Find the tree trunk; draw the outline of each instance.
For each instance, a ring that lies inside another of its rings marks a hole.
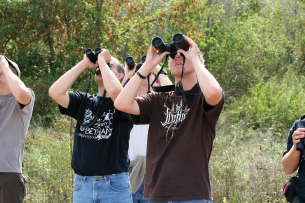
[[[100,27],[101,25],[100,20],[102,19],[98,18],[102,15],[103,1],[105,0],[96,0],[97,7],[96,8],[98,13],[97,16],[99,17],[97,17],[95,25],[98,32],[100,33],[101,31]]]
[[[53,38],[51,36],[51,31],[49,31],[48,36],[48,42],[49,48],[51,55],[49,58],[49,64],[51,69],[51,73],[54,73],[55,72],[55,68],[53,64],[53,63],[55,60],[55,54],[54,45]]]
[[[51,55],[47,58],[49,58],[49,62],[50,70],[52,74],[55,72],[55,66],[54,68],[53,63],[55,60],[55,55],[54,44],[53,39],[51,35],[51,29],[48,24],[48,17],[45,11],[46,9],[46,5],[44,4],[42,4],[43,18],[42,20],[41,20],[46,28],[48,28],[47,41]]]
[[[206,46],[205,51],[204,60],[205,58],[205,64],[206,68],[208,68],[209,56],[209,46]],[[208,15],[207,24],[206,39],[206,44],[208,43],[207,39],[208,41],[209,30],[208,30],[210,27],[210,15]],[[212,2],[212,0],[208,0],[207,5],[209,7],[211,6]]]

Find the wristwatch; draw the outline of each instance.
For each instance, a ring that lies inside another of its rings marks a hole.
[[[167,75],[167,71],[165,69],[161,69],[163,70],[159,73],[162,74]]]

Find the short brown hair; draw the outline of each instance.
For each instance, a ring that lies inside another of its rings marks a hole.
[[[17,64],[11,60],[6,57],[5,55],[0,53],[0,55],[3,55],[8,62],[9,66],[13,73],[19,77],[20,79],[21,72],[20,74],[20,70]]]
[[[123,78],[119,81],[122,82],[125,76],[125,72],[123,64],[120,62],[118,64],[117,70],[118,72],[123,74]]]

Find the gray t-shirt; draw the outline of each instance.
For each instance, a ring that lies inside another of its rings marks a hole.
[[[28,105],[24,106],[18,103],[18,102],[12,93],[5,95],[0,95],[0,172],[7,172],[22,173],[22,162],[23,154],[25,143],[25,137],[28,130],[29,125],[34,105],[35,95],[33,91],[29,89],[32,95],[31,101]]]

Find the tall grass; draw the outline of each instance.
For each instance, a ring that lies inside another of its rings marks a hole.
[[[282,187],[289,177],[283,173],[281,162],[282,153],[286,146],[285,139],[275,140],[271,133],[263,132],[256,130],[244,132],[237,129],[229,134],[220,128],[216,136],[210,163],[210,173],[212,189],[212,193],[215,203],[226,202],[234,203],[247,202],[285,202],[281,194]],[[73,184],[74,173],[70,167],[71,151],[71,139],[69,133],[63,133],[53,129],[46,129],[38,127],[33,127],[29,132],[26,142],[26,146],[24,157],[24,171],[27,181],[27,191],[26,202],[48,202],[61,203],[72,202]],[[245,134],[240,137],[248,137],[248,139],[240,139],[238,135]]]
[[[24,202],[72,202],[73,186],[74,173],[70,166],[71,156],[71,143],[72,141],[69,133],[65,130],[60,128],[54,129],[50,129],[39,127],[32,127],[29,131],[26,140],[26,146],[24,154],[23,167],[24,173],[27,183],[27,195]]]
[[[285,139],[275,141],[270,132],[261,132],[257,130],[255,131],[247,132],[251,138],[245,139],[239,139],[234,134],[230,135],[219,132],[216,139],[215,139],[213,151],[210,162],[210,173],[212,188],[212,193],[214,198],[214,202],[228,202],[232,203],[249,202],[286,202],[281,194],[284,183],[290,178],[283,172],[281,161],[282,153],[286,146]],[[242,131],[235,131],[235,133],[246,133]]]

